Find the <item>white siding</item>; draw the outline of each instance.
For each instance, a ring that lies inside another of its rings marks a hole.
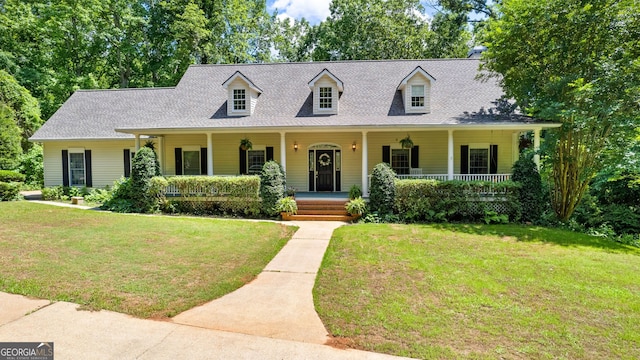
[[[336,82],[327,75],[323,75],[321,78],[316,81],[314,85],[313,98],[313,114],[338,114],[339,104],[339,91]],[[319,91],[320,87],[330,87],[332,90],[332,109],[319,109]]]
[[[66,150],[70,148],[83,148],[86,150],[91,150],[92,164],[92,179],[94,188],[99,188],[113,185],[113,182],[124,175],[124,163],[123,150],[132,148],[135,146],[133,138],[129,140],[95,141],[83,141],[49,142],[44,142],[44,174],[45,186],[53,186],[62,185],[63,181],[62,166],[62,150]]]
[[[431,81],[426,77],[420,73],[416,73],[415,75],[408,80],[405,88],[403,91],[403,98],[405,113],[429,113],[430,111],[431,85]],[[412,85],[421,85],[425,86],[425,105],[424,109],[411,109],[411,89]]]

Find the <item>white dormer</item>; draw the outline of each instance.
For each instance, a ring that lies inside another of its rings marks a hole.
[[[227,116],[248,116],[253,114],[256,106],[258,97],[262,93],[261,89],[239,71],[237,71],[221,85],[228,91],[227,112]]]
[[[338,109],[340,93],[344,92],[344,86],[342,81],[325,68],[324,70],[317,75],[308,83],[309,87],[313,94],[313,115],[321,115],[338,114]]]
[[[435,82],[435,78],[433,77],[419,66],[403,79],[397,89],[401,91],[405,112],[406,113],[430,113],[431,87],[432,82]]]

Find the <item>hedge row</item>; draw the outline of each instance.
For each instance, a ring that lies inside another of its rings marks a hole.
[[[181,213],[204,214],[225,214],[257,216],[261,210],[260,187],[260,178],[256,176],[223,177],[217,176],[181,176],[179,177],[171,177],[166,179],[166,188],[158,193],[162,201],[169,205],[164,207],[166,211],[167,208]],[[163,194],[172,189],[178,190],[174,196],[164,198]],[[158,184],[162,178],[156,177],[153,181]]]
[[[434,180],[396,180],[395,209],[401,220],[409,222],[456,221],[466,220],[475,221],[485,219],[488,214],[501,215],[507,215],[510,221],[517,221],[521,214],[520,204],[518,200],[519,192],[519,185],[513,182],[502,182],[498,183],[482,182],[447,181],[441,182]]]

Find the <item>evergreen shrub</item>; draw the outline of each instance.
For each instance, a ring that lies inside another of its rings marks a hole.
[[[285,174],[280,164],[274,161],[269,161],[264,164],[260,177],[260,194],[262,201],[262,210],[265,215],[272,216],[279,214],[276,208],[277,201],[285,196],[286,182]]]
[[[376,213],[382,217],[393,213],[394,205],[396,194],[396,188],[395,184],[396,174],[387,163],[380,163],[375,166],[372,172],[369,201],[369,206],[372,212]]]

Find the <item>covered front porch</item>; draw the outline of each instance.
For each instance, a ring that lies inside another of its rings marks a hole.
[[[388,162],[401,179],[424,179],[501,182],[511,179],[511,167],[519,156],[519,138],[523,132],[533,132],[533,146],[539,149],[541,126],[506,125],[499,126],[442,128],[368,129],[333,131],[326,129],[303,130],[291,129],[279,131],[254,129],[245,131],[176,131],[149,129],[135,133],[135,147],[132,153],[141,146],[141,137],[148,136],[154,141],[161,166],[162,173],[167,176],[188,175],[228,176],[258,174],[265,161],[274,160],[281,164],[287,175],[287,185],[302,193],[347,192],[354,185],[359,186],[364,194],[368,195],[370,174],[377,163]],[[253,147],[245,149],[238,148],[242,139],[250,139]],[[414,146],[408,148],[401,146],[400,140],[411,137]]]

